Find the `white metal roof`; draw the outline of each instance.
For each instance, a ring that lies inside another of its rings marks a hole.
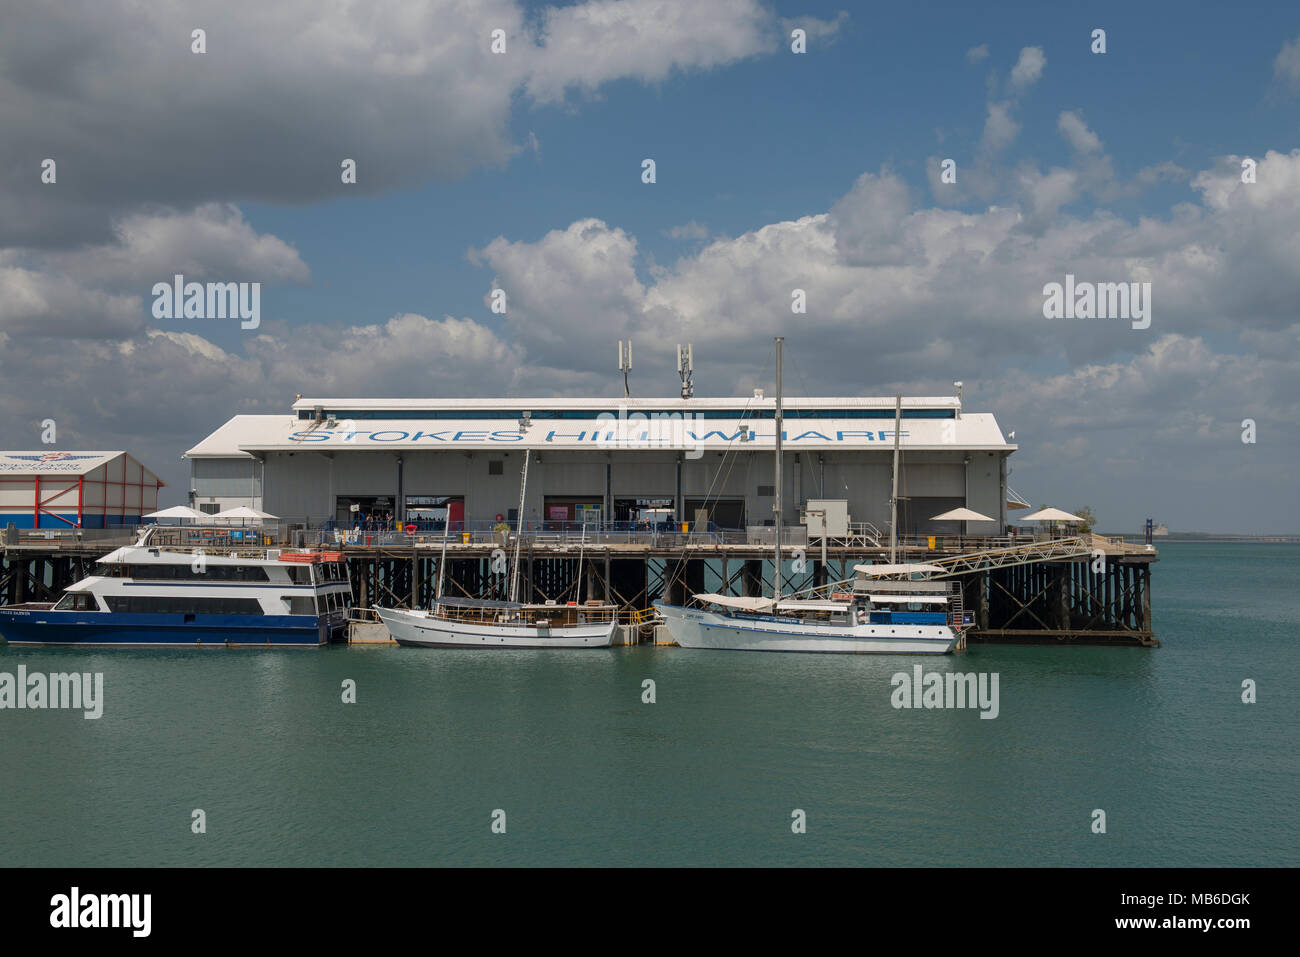
[[[402,399],[386,398],[300,398],[292,404],[293,411],[312,410],[319,406],[328,414],[332,410],[392,410],[397,411],[436,410],[609,410],[616,411],[623,406],[630,410],[665,409],[688,411],[692,409],[774,408],[775,395],[768,391],[761,399],[753,396],[725,397],[708,397],[586,398],[565,397],[445,398]],[[785,409],[895,409],[895,397],[785,397],[782,402]],[[902,397],[902,409],[956,410],[961,407],[957,397]]]
[[[302,424],[295,417],[285,414],[274,415],[242,414],[233,417],[185,453],[187,457],[197,458],[218,457],[253,458],[251,454],[242,450],[241,446],[275,439],[290,432]]]
[[[57,452],[46,449],[37,451],[12,451],[0,452],[0,473],[13,475],[38,474],[84,475],[105,464],[124,456],[129,457],[136,465],[141,464],[125,451],[101,451]],[[142,466],[144,473],[156,480],[157,476],[148,469]]]
[[[374,451],[472,449],[503,451],[528,448],[603,451],[640,450],[770,450],[774,443],[774,421],[724,418],[652,420],[633,418],[587,419],[535,419],[522,431],[516,417],[461,419],[361,419],[337,421],[334,427],[285,415],[237,415],[188,451],[187,457],[242,457],[268,451]],[[1012,451],[1017,447],[1006,442],[992,414],[968,412],[958,419],[907,419],[902,422],[899,446],[906,451]],[[891,419],[805,418],[784,421],[785,447],[789,451],[892,449],[894,425]]]
[[[132,545],[120,547],[98,559],[96,563],[111,564],[122,563],[164,565],[191,564],[196,550],[177,547],[165,548]],[[267,558],[264,550],[257,550],[261,557],[250,554],[242,555],[230,552],[229,548],[208,543],[195,545],[196,549],[203,551],[205,563],[213,565],[240,565],[270,567],[303,567],[304,563],[273,558]]]

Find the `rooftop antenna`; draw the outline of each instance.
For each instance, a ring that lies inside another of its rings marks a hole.
[[[693,347],[690,343],[683,348],[682,344],[677,344],[677,370],[682,380],[681,395],[682,399],[689,399],[693,397]]]
[[[626,357],[624,353],[624,341],[619,339],[619,346],[618,350],[619,358],[619,368],[623,375],[624,382],[625,398],[630,397],[630,389],[628,381],[628,377],[632,366],[632,342],[630,339],[626,341]]]

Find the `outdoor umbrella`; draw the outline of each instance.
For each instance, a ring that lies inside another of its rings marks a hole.
[[[1085,520],[1080,517],[1056,508],[1049,507],[1022,517],[1021,521],[1041,521],[1075,523],[1081,523]]]
[[[965,523],[972,521],[994,521],[996,520],[965,507],[960,507],[931,517],[931,521],[963,521],[962,533],[967,535],[967,528]]]
[[[234,508],[224,510],[216,514],[213,518],[224,519],[259,520],[276,519],[274,515],[244,506],[239,506]]]
[[[244,506],[238,506],[218,513],[211,517],[218,521],[233,524],[236,520],[241,527],[250,523],[259,525],[265,520],[272,520],[278,517],[268,513]]]
[[[1053,523],[1081,523],[1085,520],[1080,517],[1056,508],[1048,507],[1022,517],[1020,521],[1037,521]]]
[[[206,517],[202,513],[183,505],[180,505],[146,514],[143,518],[166,519],[197,520]]]

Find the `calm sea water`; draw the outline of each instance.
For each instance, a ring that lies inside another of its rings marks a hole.
[[[0,671],[103,671],[106,713],[96,722],[68,712],[0,711],[0,865],[930,865],[1300,865],[1300,760],[1297,755],[1300,546],[1170,544],[1154,571],[1156,629],[1164,648],[980,647],[943,659],[718,653],[665,648],[539,653],[336,647],[319,651],[89,652],[0,648]],[[926,670],[999,673],[1000,715],[983,721],[975,710],[894,710],[889,677],[920,662]],[[1258,704],[1241,703],[1241,683],[1249,677],[1258,683]],[[357,682],[357,704],[340,701],[345,678]],[[206,811],[207,833],[191,833],[191,812]],[[807,833],[791,833],[791,812],[806,811]],[[1090,832],[1096,808],[1107,814],[1107,834]],[[646,678],[656,681],[656,704],[641,703]],[[496,809],[505,810],[506,834],[490,830]]]

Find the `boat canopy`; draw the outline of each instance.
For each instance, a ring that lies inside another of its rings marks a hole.
[[[693,594],[694,599],[726,607],[750,611],[768,611],[772,609],[773,602],[771,598],[743,596],[731,596],[712,593]]]
[[[825,611],[829,612],[844,611],[851,604],[847,601],[826,600],[783,600],[776,605],[777,609],[787,611]]]
[[[921,575],[925,573],[942,572],[947,570],[934,564],[855,564],[852,570],[871,579],[878,579],[887,575]]]

